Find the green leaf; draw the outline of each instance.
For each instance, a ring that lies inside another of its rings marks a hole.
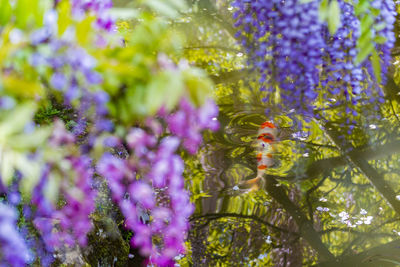
[[[184,81],[187,89],[189,93],[190,98],[195,105],[199,106],[203,104],[207,96],[211,95],[213,84],[204,72],[199,69],[194,68],[190,68],[183,72]]]
[[[29,0],[18,0],[15,7],[15,13],[16,23],[17,27],[22,29],[26,28],[28,20],[29,16],[30,18],[31,12],[32,6],[33,6],[37,3],[34,3],[38,0],[33,0],[32,2]]]
[[[69,1],[65,0],[64,0],[60,2],[57,7],[58,11],[58,33],[60,37],[65,31],[67,29],[71,22],[71,7]]]
[[[1,156],[0,167],[1,179],[4,184],[9,185],[11,182],[13,177],[14,171],[13,164],[15,156],[14,157],[15,153],[12,153],[14,152],[3,149],[0,152]]]
[[[361,35],[358,40],[357,47],[359,50],[359,52],[356,58],[355,63],[358,64],[365,60],[370,54],[374,48],[374,43],[372,39],[372,34],[371,30],[370,30],[373,23],[373,19],[369,16],[365,16],[361,21],[361,31],[362,31]]]
[[[321,22],[325,22],[328,17],[329,9],[329,0],[322,0],[320,4],[319,11],[319,18]]]
[[[182,78],[179,72],[173,71],[164,71],[158,75],[153,78],[148,87],[146,94],[146,98],[145,102],[150,114],[154,114],[160,109],[162,105],[166,105],[167,110],[170,110],[174,108],[182,95],[184,88]]]
[[[188,8],[185,1],[181,0],[168,0],[168,2],[178,10],[182,12],[183,11],[184,11]]]
[[[382,44],[386,43],[387,40],[386,37],[378,35],[378,36],[375,37],[374,42],[378,44]]]
[[[374,23],[374,17],[372,16],[367,15],[363,17],[360,22],[361,26],[361,33],[362,35],[366,33],[364,32],[370,32],[371,30],[371,28]]]
[[[354,6],[354,11],[356,16],[359,16],[361,14],[365,14],[368,9],[370,5],[369,6],[369,1],[367,0],[360,0],[357,5]]]
[[[53,1],[49,0],[41,0],[39,1],[38,2],[37,7],[33,15],[34,15],[35,21],[36,21],[36,25],[37,27],[41,27],[42,26],[44,21],[43,20],[44,15],[47,11],[51,9],[53,5]]]
[[[12,8],[9,0],[0,0],[0,25],[4,25],[9,22],[10,19],[12,14]]]
[[[88,43],[90,35],[90,34],[92,31],[92,23],[94,22],[95,18],[94,16],[88,16],[76,25],[76,36],[77,40],[80,45],[84,45]]]
[[[386,27],[386,23],[384,22],[382,22],[374,25],[374,29],[378,32],[382,30]]]
[[[45,145],[46,141],[47,141],[51,134],[51,130],[50,127],[46,127],[42,126],[34,131],[33,133],[27,134],[22,134],[10,137],[9,137],[7,142],[12,148],[20,150],[28,150],[36,148],[39,146]]]
[[[375,77],[378,83],[381,83],[381,68],[380,59],[378,54],[376,50],[374,49],[373,49],[371,57],[371,60]]]
[[[374,49],[374,43],[369,40],[367,41],[366,41],[361,44],[360,45],[360,50],[355,60],[355,64],[359,64],[367,58],[371,53]]]
[[[126,99],[120,99],[120,105],[119,110],[121,118],[125,118],[124,122],[130,122],[133,118],[148,115],[148,110],[145,104],[145,96],[146,88],[142,86],[138,86],[129,88],[126,95]]]
[[[329,12],[327,20],[328,24],[328,28],[331,35],[335,34],[337,30],[340,26],[341,25],[340,14],[341,13],[339,5],[337,1],[338,0],[332,0],[329,5]]]
[[[16,170],[17,169],[22,173],[23,177],[21,181],[21,192],[25,195],[30,195],[34,187],[38,182],[40,178],[41,170],[41,164],[38,162],[33,161],[30,159],[24,154],[19,154],[15,159],[14,165]]]
[[[8,114],[6,118],[1,122],[0,127],[0,143],[7,142],[7,139],[10,135],[22,132],[27,123],[31,120],[36,109],[35,104],[25,104],[20,106]]]
[[[60,182],[62,181],[62,177],[57,173],[51,173],[47,183],[46,184],[44,188],[44,193],[45,197],[49,200],[54,204],[57,204],[57,200],[60,186]]]
[[[372,15],[376,17],[377,16],[379,16],[380,12],[380,10],[379,9],[371,8],[370,7],[370,11]]]

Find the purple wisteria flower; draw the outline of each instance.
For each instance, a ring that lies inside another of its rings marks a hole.
[[[236,0],[232,5],[238,9],[234,15],[236,26],[241,28],[236,35],[239,39],[249,55],[249,63],[257,69],[261,75],[259,82],[263,84],[268,79],[273,79],[281,88],[282,107],[288,110],[295,109],[307,115],[312,114],[313,104],[318,94],[317,89],[319,81],[319,71],[317,67],[321,65],[323,61],[322,54],[325,44],[321,34],[323,26],[319,21],[318,11],[319,1],[312,1],[305,3],[295,0],[281,1],[277,0],[267,1],[258,1]],[[264,88],[269,92],[266,101],[272,101],[269,97],[273,97],[274,85]]]
[[[91,160],[87,156],[71,157],[66,158],[69,162],[75,173],[74,182],[72,185],[66,184],[62,186],[61,191],[65,199],[65,205],[59,209],[44,196],[44,190],[49,178],[51,168],[49,164],[44,170],[42,177],[39,183],[35,188],[32,195],[32,204],[36,207],[33,222],[38,231],[41,233],[48,252],[53,252],[55,248],[59,247],[63,245],[73,246],[77,244],[85,246],[87,242],[87,234],[92,228],[92,224],[89,216],[95,210],[95,202],[96,192],[92,187],[93,170],[91,166]]]
[[[79,116],[80,120],[75,130],[76,135],[80,135],[84,133],[87,121],[93,121],[94,125],[98,132],[107,131],[112,131],[114,126],[110,120],[105,117],[109,114],[106,106],[109,100],[108,94],[104,91],[99,89],[92,90],[103,82],[103,76],[96,70],[97,62],[84,48],[77,45],[73,33],[59,36],[56,28],[58,18],[56,10],[52,9],[46,13],[43,27],[33,32],[30,37],[31,44],[36,51],[32,55],[30,61],[33,67],[39,67],[43,70],[44,69],[51,74],[47,84],[53,89],[62,93],[64,97],[64,104],[78,109]],[[79,20],[86,16],[88,12],[92,12],[98,19],[96,25],[101,28],[110,31],[113,24],[108,12],[112,5],[112,0],[97,0],[93,1],[79,0],[71,0],[72,12],[74,17]]]
[[[267,96],[264,100],[271,104],[275,103],[277,86],[279,86],[279,94],[280,98],[278,106],[283,113],[290,114],[289,110],[294,110],[305,118],[314,116],[313,111],[317,97],[322,96],[327,102],[334,96],[336,103],[331,105],[356,104],[366,96],[369,102],[384,102],[383,93],[379,86],[380,82],[384,83],[388,65],[391,57],[390,51],[394,44],[395,38],[393,30],[396,12],[393,1],[387,1],[375,0],[369,3],[371,12],[366,16],[375,17],[374,25],[368,30],[374,38],[373,44],[380,61],[382,82],[375,75],[372,61],[369,56],[360,64],[355,61],[360,52],[358,44],[361,33],[360,20],[364,14],[356,14],[353,6],[358,4],[342,0],[338,0],[341,13],[341,24],[333,36],[329,31],[327,23],[319,19],[319,11],[320,1],[306,1],[294,0],[282,1],[278,0],[262,1],[235,0],[232,5],[236,10],[233,15],[236,21],[235,26],[239,28],[236,37],[248,54],[248,65],[257,70],[260,75],[261,91],[267,91]],[[352,110],[346,105],[346,113],[358,114],[356,110]],[[374,82],[372,86],[363,82],[372,79]],[[320,90],[321,86],[329,90]]]
[[[0,203],[0,266],[10,266],[21,267],[25,266],[32,261],[32,255],[19,232],[16,227],[17,223],[17,212],[13,208],[2,203]]]
[[[54,123],[54,129],[52,135],[50,139],[50,144],[56,147],[69,144],[73,144],[76,140],[74,135],[66,130],[64,124],[61,120],[56,120]]]
[[[207,100],[203,106],[197,109],[186,98],[182,98],[179,104],[179,109],[174,113],[167,116],[166,120],[168,124],[168,129],[170,132],[183,140],[183,146],[192,154],[196,153],[198,148],[202,141],[202,137],[200,131],[205,129],[209,129],[214,131],[218,129],[219,125],[217,120],[218,112],[218,108],[212,100]]]
[[[112,5],[112,0],[71,0],[72,7],[73,11],[73,15],[79,19],[80,17],[84,16],[85,12],[93,12],[96,16],[97,20],[96,21],[96,25],[99,29],[103,29],[107,31],[111,31],[114,25],[114,21],[113,20],[108,12]]]
[[[216,120],[218,109],[214,102],[209,100],[201,107],[196,109],[187,99],[183,98],[180,103],[178,110],[171,114],[165,112],[159,112],[161,118],[167,122],[167,127],[162,129],[163,123],[157,122],[154,118],[146,120],[147,131],[141,128],[133,128],[126,137],[126,142],[130,150],[130,158],[122,159],[107,153],[100,160],[97,165],[97,172],[107,179],[111,192],[113,200],[117,202],[125,219],[125,226],[134,232],[131,242],[132,245],[139,248],[141,254],[149,258],[150,262],[159,266],[170,266],[174,264],[174,258],[185,251],[184,242],[189,226],[188,219],[194,210],[194,206],[190,202],[189,193],[185,190],[183,177],[184,163],[178,153],[178,149],[182,145],[189,153],[195,153],[202,140],[201,132],[207,129],[216,130],[219,126]],[[166,133],[171,134],[161,138]],[[122,143],[116,140],[112,143]],[[149,216],[149,220],[143,218]]]

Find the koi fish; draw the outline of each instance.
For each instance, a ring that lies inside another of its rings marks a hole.
[[[258,131],[256,142],[257,148],[257,174],[256,178],[250,179],[239,185],[240,188],[245,189],[250,189],[250,191],[257,191],[259,188],[262,181],[263,176],[268,168],[274,165],[273,154],[276,150],[275,146],[277,138],[277,128],[272,122],[266,121],[260,127]]]

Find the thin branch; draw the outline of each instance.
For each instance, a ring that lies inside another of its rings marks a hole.
[[[376,147],[367,147],[353,148],[349,153],[345,153],[341,156],[324,159],[313,162],[310,166],[306,171],[306,179],[314,179],[318,177],[324,172],[328,172],[336,168],[347,164],[346,157],[354,158],[358,158],[362,159],[366,161],[376,159],[396,153],[400,151],[400,140],[394,140],[396,141],[389,142],[383,145]]]
[[[242,69],[240,70],[232,70],[234,71],[223,72],[217,75],[212,75],[210,76],[213,81],[217,84],[224,83],[235,83],[242,79],[251,75],[251,71],[248,69]]]
[[[239,218],[246,219],[250,219],[258,222],[276,230],[282,232],[289,233],[297,235],[299,233],[292,232],[286,229],[281,228],[266,221],[256,216],[252,215],[248,215],[233,213],[210,213],[208,214],[193,216],[190,219],[190,221],[193,221],[201,219],[207,219],[207,221],[215,220],[227,217]]]
[[[400,122],[400,120],[394,108],[392,99],[389,100],[391,108],[393,113],[396,118],[396,119],[398,122],[399,124]]]
[[[330,177],[329,179],[332,181],[342,183],[345,185],[349,185],[361,188],[366,188],[371,187],[371,185],[370,183],[360,184],[352,182],[350,179],[348,179],[334,178]]]
[[[241,51],[239,49],[215,45],[216,46],[196,46],[186,47],[182,48],[185,50],[189,50],[206,49],[213,49],[227,51],[236,53],[240,53]]]
[[[304,144],[317,147],[321,147],[333,149],[337,149],[337,147],[332,145],[325,144],[321,144],[310,142],[298,140],[295,141],[297,141]]]
[[[311,193],[313,192],[321,186],[328,177],[329,176],[326,176],[322,178],[316,185],[309,189],[306,193],[306,200],[308,208],[309,217],[312,223],[313,223],[313,209],[312,204],[310,198]]]
[[[387,237],[392,237],[396,236],[392,233],[382,233],[384,232],[379,233],[371,232],[372,231],[364,232],[358,231],[354,229],[350,228],[333,227],[328,229],[327,229],[317,232],[321,235],[328,234],[332,232],[346,232],[355,234],[360,235],[369,236],[369,237],[373,236],[382,237],[382,236]]]

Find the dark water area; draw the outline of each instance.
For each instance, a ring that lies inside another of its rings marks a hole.
[[[264,121],[271,120],[261,111],[262,105],[256,101],[251,105],[236,104],[234,100],[220,109],[221,131],[206,136],[206,144],[200,154],[197,167],[202,170],[190,182],[192,192],[197,192],[196,211],[191,220],[191,231],[189,237],[193,266],[332,266],[357,264],[362,261],[362,266],[372,266],[379,262],[378,266],[397,266],[399,247],[399,230],[398,218],[395,213],[400,203],[398,175],[398,150],[397,125],[392,132],[388,130],[387,119],[382,120],[381,124],[370,124],[356,133],[348,134],[340,128],[326,128],[313,122],[302,130],[295,129],[289,117],[277,116],[272,119],[278,128],[278,136],[274,143],[273,164],[258,183],[257,191],[246,183],[257,176],[257,132]]]

